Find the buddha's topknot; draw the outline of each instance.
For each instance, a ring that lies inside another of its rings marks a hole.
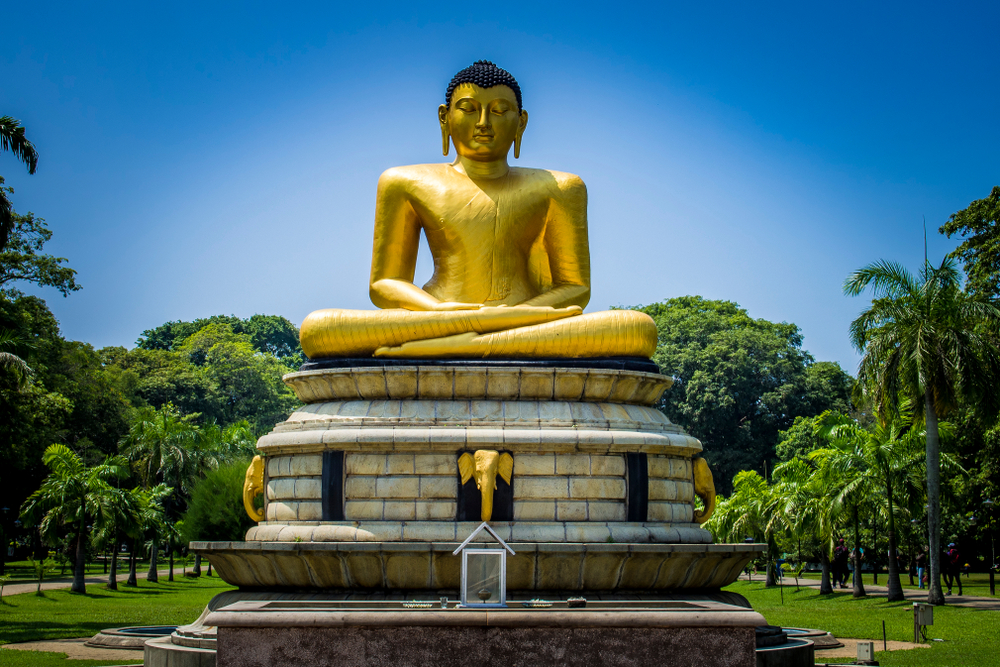
[[[519,113],[522,109],[522,100],[520,86],[510,73],[487,60],[479,60],[472,65],[458,72],[453,78],[447,88],[445,104],[450,106],[452,95],[456,87],[464,83],[471,83],[485,89],[501,85],[505,85],[512,89],[516,97]]]

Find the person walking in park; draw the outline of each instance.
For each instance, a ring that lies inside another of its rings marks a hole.
[[[846,546],[844,538],[840,538],[837,545],[834,550],[833,571],[833,587],[847,588],[848,559],[850,555],[850,551]]]
[[[928,547],[924,546],[923,550],[917,554],[915,561],[916,565],[918,581],[918,588],[923,590],[925,581],[925,573],[927,565],[927,553]]]
[[[953,584],[957,582],[958,594],[962,595],[962,588],[960,564],[961,556],[955,543],[949,543],[948,548],[945,552],[942,561],[944,565],[944,576],[947,589],[947,595],[951,595]]]

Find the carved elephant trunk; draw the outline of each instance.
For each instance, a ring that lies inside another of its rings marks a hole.
[[[494,493],[497,489],[496,478],[498,474],[508,483],[510,483],[513,470],[513,457],[507,453],[502,454],[494,450],[478,450],[472,455],[465,453],[459,459],[459,467],[463,485],[471,478],[474,478],[482,499],[481,519],[488,522],[492,516]]]

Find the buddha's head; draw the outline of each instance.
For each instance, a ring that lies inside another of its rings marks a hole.
[[[521,91],[513,76],[489,61],[478,61],[455,75],[447,88],[446,103],[439,106],[439,121],[441,126],[444,155],[448,154],[450,136],[459,155],[477,161],[493,161],[506,158],[512,144],[515,148],[515,158],[519,156],[520,141],[529,116],[521,107]]]

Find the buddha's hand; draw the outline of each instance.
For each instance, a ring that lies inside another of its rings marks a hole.
[[[438,302],[430,309],[436,312],[466,310],[477,310],[481,308],[481,304],[468,303],[447,301],[449,302]]]
[[[571,306],[563,308],[556,308],[549,306],[541,306],[519,305],[513,306],[500,305],[496,306],[481,306],[476,315],[484,321],[496,320],[509,322],[512,326],[520,326],[557,320],[582,314],[582,309],[578,306]]]

